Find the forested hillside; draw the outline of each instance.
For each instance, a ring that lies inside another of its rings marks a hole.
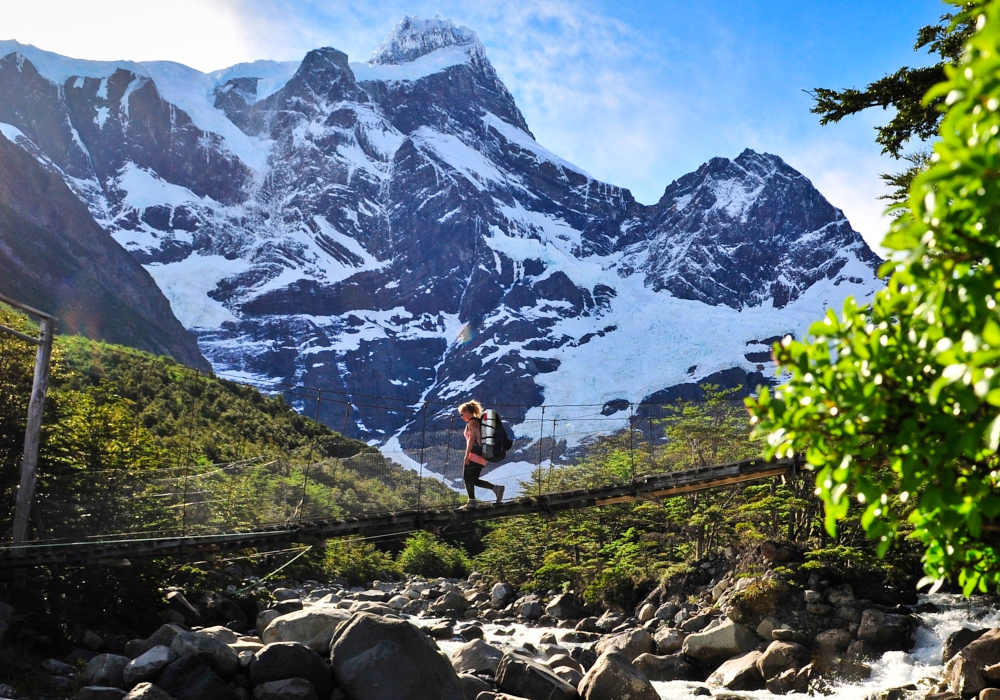
[[[72,336],[57,336],[53,360],[52,383],[45,409],[40,458],[36,520],[41,538],[156,530],[236,527],[318,515],[333,516],[360,511],[382,511],[402,508],[416,499],[417,475],[386,460],[377,451],[298,414],[279,396],[268,396],[255,389],[193,371],[168,358]],[[9,537],[34,360],[34,347],[7,335],[0,338],[0,534]],[[0,309],[1,324],[34,334],[28,319],[5,308]],[[452,493],[435,482],[423,487],[427,501],[452,499]]]

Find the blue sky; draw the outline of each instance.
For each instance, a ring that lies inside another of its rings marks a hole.
[[[669,182],[714,156],[735,157],[745,146],[777,154],[808,176],[874,246],[887,228],[878,173],[898,167],[875,146],[872,127],[888,116],[877,110],[835,126],[819,127],[804,89],[863,85],[902,65],[926,65],[928,58],[911,50],[917,29],[948,10],[939,0],[739,0],[673,0],[634,2],[583,0],[523,0],[460,2],[449,0],[144,0],[140,4],[129,0],[1,0],[4,20],[0,35],[78,58],[151,60],[168,58],[206,71],[257,58],[298,60],[311,48],[330,45],[347,52],[352,60],[366,60],[404,14],[447,17],[476,30],[501,78],[513,92],[538,142],[599,178],[631,189],[640,202],[655,202]]]

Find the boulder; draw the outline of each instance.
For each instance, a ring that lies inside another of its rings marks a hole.
[[[302,598],[299,592],[291,589],[281,587],[273,590],[271,596],[277,601],[282,601]]]
[[[169,608],[183,616],[185,624],[189,626],[196,626],[202,624],[202,614],[187,599],[181,591],[171,591],[166,594],[166,600]]]
[[[809,636],[803,632],[785,627],[772,629],[771,640],[800,644],[804,646],[808,646],[810,641]]]
[[[764,679],[756,665],[761,655],[760,651],[754,650],[735,658],[731,658],[718,667],[708,680],[709,684],[720,686],[732,690],[759,690],[764,688]]]
[[[506,606],[511,600],[514,593],[514,589],[510,584],[502,582],[498,582],[491,588],[491,607],[498,610]]]
[[[625,621],[625,616],[607,611],[599,617],[595,623],[597,630],[604,633],[609,633]]]
[[[117,688],[124,688],[123,670],[131,661],[126,657],[113,654],[102,654],[95,657],[88,662],[85,673],[90,683],[95,686],[109,686]]]
[[[846,630],[840,629],[830,629],[817,634],[813,641],[813,649],[818,662],[825,667],[838,660],[843,656],[853,640],[850,633]]]
[[[689,618],[680,623],[678,627],[681,631],[688,634],[693,633],[700,632],[706,629],[713,620],[716,619],[716,615],[712,613],[706,613],[695,616]]]
[[[394,610],[399,611],[406,607],[410,602],[411,599],[403,595],[395,595],[387,603],[388,607]]]
[[[241,629],[245,627],[248,621],[245,614],[240,606],[230,599],[214,591],[208,591],[199,599],[199,603],[203,606],[206,612],[206,616],[227,623],[231,621],[237,622],[241,625]]]
[[[671,602],[667,602],[658,607],[654,615],[655,618],[665,621],[672,620],[679,610],[679,606]]]
[[[147,638],[139,653],[144,653],[157,646],[170,646],[174,638],[180,631],[184,631],[183,628],[176,624],[169,623],[160,627],[154,634]]]
[[[944,679],[950,691],[967,698],[979,694],[988,684],[982,672],[984,668],[1000,663],[1000,629],[991,629],[961,649],[945,666]]]
[[[280,642],[300,642],[317,653],[325,656],[329,651],[330,641],[337,627],[341,623],[351,619],[351,614],[339,608],[324,606],[316,606],[287,614],[274,618],[260,636],[265,644]]]
[[[584,670],[589,669],[596,661],[599,655],[591,648],[575,647],[570,650],[570,657],[578,662]]]
[[[637,618],[640,623],[645,623],[655,618],[656,607],[649,603],[645,603],[639,610],[637,614]]]
[[[253,690],[252,696],[253,700],[319,700],[319,696],[310,682],[303,678],[290,678],[280,680],[270,681],[256,686]],[[329,696],[323,695],[324,699]]]
[[[857,635],[858,639],[871,645],[876,649],[882,652],[891,651],[902,651],[907,652],[911,650],[915,641],[916,624],[913,618],[905,615],[889,614],[873,608],[865,610],[862,616]]]
[[[460,673],[484,673],[494,676],[504,654],[501,650],[486,643],[480,639],[476,639],[460,646],[451,654],[451,662],[456,671]]]
[[[239,640],[239,635],[235,632],[227,627],[223,626],[214,626],[206,628],[197,631],[196,634],[220,641],[228,645],[237,643]]]
[[[228,692],[228,684],[214,672],[207,662],[199,655],[189,655],[177,659],[163,670],[156,680],[156,685],[177,700],[218,700],[225,697]]]
[[[357,613],[345,624],[338,629],[332,641],[330,652],[332,670],[337,684],[351,700],[423,700],[430,697],[439,700],[464,700],[464,691],[454,669],[429,638],[408,622],[380,617],[366,613]]]
[[[50,659],[42,660],[41,665],[44,671],[55,676],[71,676],[76,674],[77,668],[71,665],[55,659]]]
[[[183,657],[196,654],[202,654],[209,663],[214,671],[221,676],[226,677],[233,675],[239,670],[238,654],[226,644],[210,637],[205,637],[192,632],[180,631],[171,643],[170,649],[179,657]]]
[[[682,651],[686,655],[708,664],[719,664],[726,660],[745,654],[758,646],[760,640],[752,630],[741,624],[727,620],[718,626],[703,632],[688,635],[684,640]]]
[[[517,602],[515,606],[516,612],[523,618],[534,621],[539,619],[545,613],[539,601],[533,597],[529,596]]]
[[[686,634],[675,628],[663,627],[658,630],[654,636],[654,640],[656,644],[657,654],[662,655],[672,654],[681,650],[683,646],[683,642]]]
[[[631,665],[630,660],[616,650],[602,653],[594,665],[587,673],[579,684],[579,694],[582,700],[618,700],[627,698],[629,700],[659,700],[659,696],[646,676],[640,671]]]
[[[586,671],[580,663],[567,654],[557,654],[546,660],[545,665],[554,670],[561,668],[571,668],[579,671],[582,676]]]
[[[825,596],[829,604],[835,607],[851,605],[855,602],[855,598],[854,591],[851,585],[847,583],[828,589]]]
[[[273,608],[271,609],[262,610],[257,616],[255,622],[256,628],[260,634],[266,629],[269,623],[283,614]]]
[[[462,614],[470,607],[468,602],[461,592],[453,588],[430,604],[429,608],[429,612],[436,615]]]
[[[129,688],[147,681],[152,681],[165,668],[177,659],[177,654],[169,647],[161,645],[153,648],[128,663],[123,670],[124,687]]]
[[[613,650],[619,650],[629,663],[641,654],[655,654],[657,650],[657,644],[653,636],[646,630],[642,628],[636,628],[599,641],[595,646],[595,652],[600,655]]]
[[[995,664],[984,667],[983,671],[984,677],[991,687],[1000,687],[1000,664]]]
[[[663,682],[672,681],[692,681],[701,679],[699,671],[686,660],[682,654],[656,655],[645,653],[639,655],[631,664],[651,681]]]
[[[553,669],[554,673],[571,686],[575,688],[578,688],[583,679],[585,674],[574,668],[564,667],[561,667]]]
[[[773,641],[758,658],[756,664],[762,676],[765,681],[775,677],[787,670],[792,669],[797,670],[808,664],[811,658],[810,650],[799,644],[777,641]]]
[[[124,700],[175,700],[173,697],[157,686],[149,682],[144,682],[137,685],[126,695]]]
[[[571,700],[577,697],[577,689],[568,683],[548,668],[525,657],[514,654],[505,654],[498,667],[495,678],[500,689],[505,693],[533,700]]]
[[[972,642],[978,639],[988,631],[985,629],[975,629],[963,628],[949,635],[944,644],[942,650],[942,664],[946,664],[960,651],[966,646]]]
[[[583,607],[583,602],[574,595],[567,593],[558,595],[545,607],[545,614],[546,614],[558,620],[576,620],[580,619],[584,616]]]
[[[771,616],[767,616],[760,622],[755,631],[759,637],[765,640],[772,640],[772,632],[776,629],[781,627],[780,621]]]
[[[248,668],[250,680],[255,685],[261,685],[272,682],[296,678],[307,680],[320,698],[327,698],[332,690],[332,681],[330,671],[323,659],[315,652],[299,642],[277,642],[265,646],[254,654]]]
[[[484,639],[484,633],[482,627],[477,625],[473,625],[464,628],[458,631],[458,636],[467,641],[472,641],[476,639]]]
[[[1000,700],[1000,688],[992,687],[990,688],[986,688],[981,691],[978,697],[978,700]]]
[[[776,676],[765,681],[765,688],[771,693],[777,695],[783,695],[793,692],[807,692],[808,686],[807,682],[804,688],[800,689],[802,684],[799,678],[799,669],[787,669]]]
[[[5,636],[11,625],[15,612],[14,608],[6,603],[0,602],[0,644],[3,643]]]
[[[560,641],[566,643],[581,644],[598,641],[602,636],[597,633],[577,631],[571,631],[562,634],[559,639]]]
[[[488,683],[482,679],[474,675],[466,673],[458,673],[459,682],[462,686],[466,700],[476,700],[480,693],[486,692],[492,693],[493,687]]]
[[[87,686],[80,689],[74,697],[74,700],[121,700],[126,696],[126,692],[122,689],[114,687],[100,686]]]

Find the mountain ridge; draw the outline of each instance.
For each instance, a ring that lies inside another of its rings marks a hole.
[[[850,293],[865,300],[879,287],[876,257],[838,209],[778,156],[745,151],[734,159],[717,158],[668,185],[655,205],[638,204],[627,189],[599,181],[537,144],[510,92],[498,77],[474,33],[442,20],[404,19],[373,57],[385,62],[353,63],[336,48],[316,49],[297,65],[256,62],[206,74],[142,63],[150,88],[134,73],[74,77],[39,93],[9,55],[0,59],[0,122],[11,121],[33,143],[63,144],[69,169],[76,135],[93,164],[65,177],[103,226],[147,268],[215,367],[250,379],[305,384],[343,395],[354,405],[346,433],[383,445],[413,445],[413,409],[387,410],[351,400],[352,395],[380,396],[405,406],[454,401],[473,392],[491,403],[518,404],[507,416],[524,435],[544,404],[636,404],[714,376],[755,383],[765,369],[760,339],[805,331],[809,323]],[[105,130],[121,135],[119,149],[101,150]],[[428,417],[430,426],[446,425],[450,414],[443,410]],[[151,143],[173,143],[167,164]],[[228,125],[215,132],[205,126],[221,119]]]

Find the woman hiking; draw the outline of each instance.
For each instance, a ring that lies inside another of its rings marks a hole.
[[[466,447],[464,459],[463,477],[468,495],[468,501],[462,508],[474,508],[478,505],[475,495],[475,487],[490,489],[495,494],[497,504],[502,501],[505,488],[503,485],[495,485],[480,478],[483,469],[487,462],[483,454],[481,431],[481,416],[484,408],[478,401],[472,400],[460,405],[458,410],[462,418],[466,423],[464,434],[466,441]]]

